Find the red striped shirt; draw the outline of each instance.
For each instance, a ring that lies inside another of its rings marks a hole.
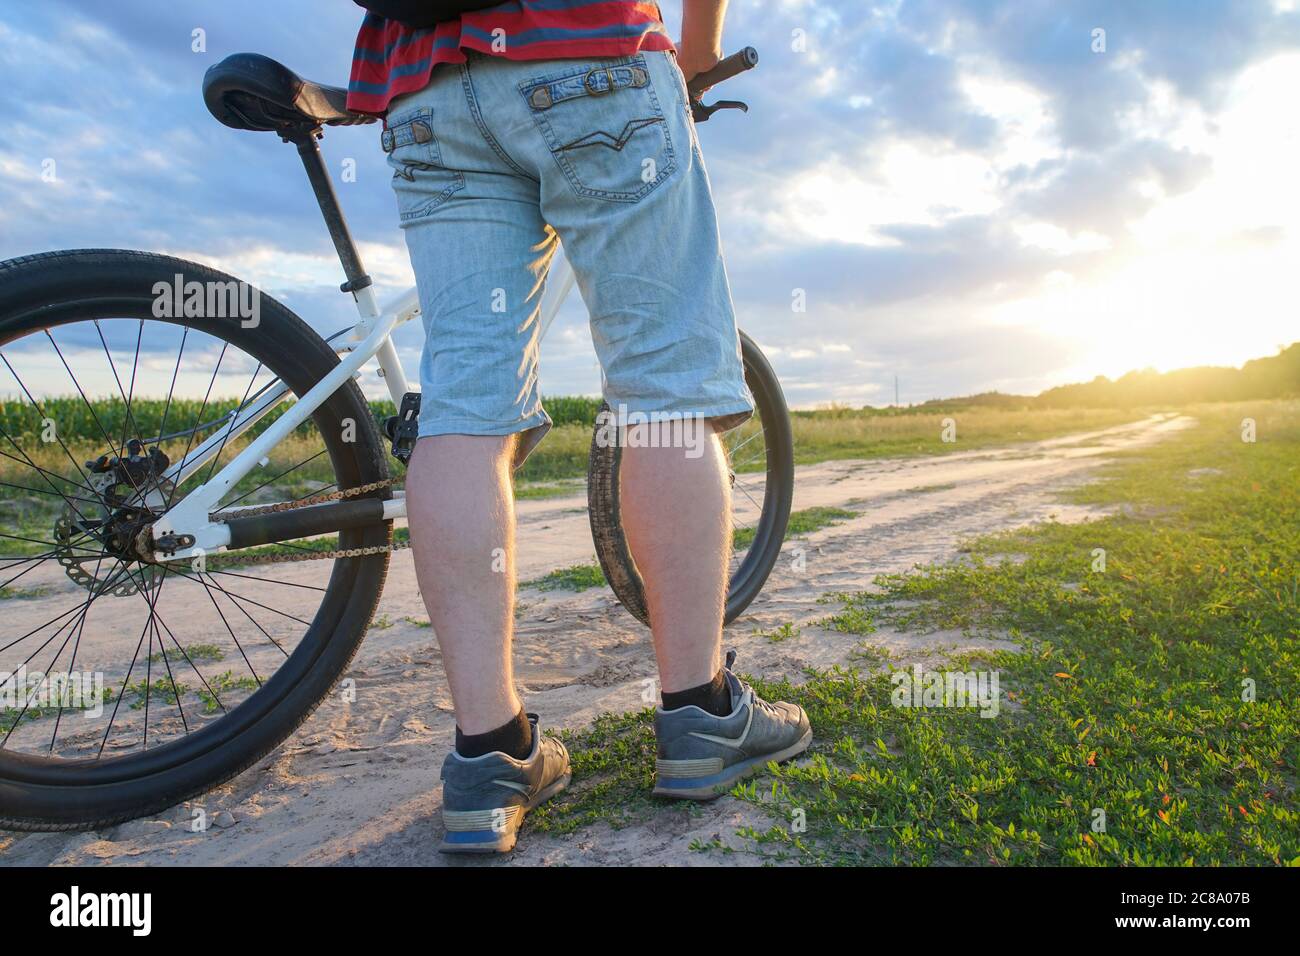
[[[347,104],[349,110],[383,115],[394,98],[424,88],[436,63],[465,63],[467,49],[516,60],[627,56],[642,50],[673,50],[656,3],[645,0],[509,0],[486,10],[464,13],[460,18],[417,30],[368,12],[359,31],[354,54]]]

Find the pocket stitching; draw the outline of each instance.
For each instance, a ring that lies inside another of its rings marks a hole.
[[[662,123],[663,119],[659,117],[649,117],[640,119],[628,120],[618,137],[612,137],[606,130],[599,130],[586,134],[558,148],[559,152],[594,146],[604,146],[616,152],[620,152],[630,140],[634,133],[655,123]],[[603,136],[613,140],[613,144],[599,140],[592,142],[582,142],[597,136]]]
[[[577,140],[562,145],[547,116],[556,106],[541,110],[534,108],[528,101],[529,91],[539,86],[586,73],[593,68],[589,65],[568,70],[561,74],[527,80],[517,86],[555,161],[560,167],[574,192],[583,197],[622,202],[635,202],[640,200],[673,173],[677,166],[675,153],[667,122],[647,63],[641,53],[609,66],[635,65],[646,71],[647,82],[644,88],[649,97],[653,113],[652,122],[658,124],[663,137],[665,162],[655,178],[634,191],[617,192],[598,189],[583,184],[573,165],[564,154]],[[637,130],[649,127],[650,122],[627,133],[623,146]],[[580,139],[599,133],[609,134],[602,129],[583,135]]]
[[[419,143],[412,137],[410,141],[396,146],[387,155],[387,162],[394,168],[393,183],[399,178],[414,183],[414,175],[409,173],[413,169],[439,169],[452,174],[452,182],[437,194],[413,209],[398,212],[400,223],[414,222],[425,217],[465,186],[465,179],[462,172],[448,169],[443,164],[437,137],[433,132],[432,110],[426,106],[403,112],[397,117],[395,122],[388,124],[384,132],[394,132],[394,142],[401,136],[394,131],[411,126],[418,121],[424,121],[431,137],[427,142]],[[396,157],[399,150],[409,150],[424,158],[407,160]]]
[[[412,222],[425,217],[447,201],[458,191],[466,186],[463,174],[459,172],[453,172],[453,181],[436,196],[414,209],[399,214],[400,222],[404,223]]]

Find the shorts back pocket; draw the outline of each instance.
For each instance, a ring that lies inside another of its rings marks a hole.
[[[462,172],[445,167],[434,131],[432,111],[426,107],[391,116],[381,135],[381,144],[394,171],[392,183],[398,202],[400,217],[403,226],[426,217],[466,185]]]
[[[635,203],[671,175],[676,167],[673,143],[643,56],[639,55],[630,58],[586,63],[519,84],[519,90],[549,150],[576,193],[584,197]]]

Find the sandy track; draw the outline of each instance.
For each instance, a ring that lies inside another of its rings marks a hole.
[[[356,681],[356,702],[331,697],[279,750],[227,785],[174,811],[96,833],[19,834],[0,831],[0,864],[384,864],[465,865],[465,860],[438,855],[440,790],[438,771],[452,738],[453,716],[433,632],[405,621],[425,618],[408,552],[395,555],[380,612],[392,625],[371,631],[349,674]],[[1043,519],[1078,520],[1088,512],[1058,503],[1056,491],[1086,479],[1107,454],[1157,441],[1189,423],[1185,418],[1155,417],[1129,425],[1035,443],[928,458],[828,462],[798,469],[794,508],[831,504],[857,511],[857,518],[789,542],[762,596],[727,633],[727,644],[740,652],[740,670],[763,677],[796,676],[805,667],[845,663],[862,640],[811,626],[828,612],[816,599],[825,592],[864,587],[878,574],[952,558],[961,539]],[[551,728],[582,728],[601,712],[640,709],[643,680],[655,674],[648,634],[602,590],[542,593],[524,589],[516,650],[517,675],[527,702]],[[743,862],[744,858],[690,852],[692,840],[728,839],[753,811],[726,796],[711,805],[615,831],[601,826],[564,839],[524,835],[516,852],[500,863],[641,864]],[[593,558],[583,497],[520,502],[520,580]],[[911,635],[882,631],[868,640],[905,662],[979,644],[954,634]],[[800,636],[776,644],[752,632],[791,621],[803,627]],[[195,806],[226,825],[192,833],[189,824]],[[289,572],[311,581],[312,565],[297,565]]]

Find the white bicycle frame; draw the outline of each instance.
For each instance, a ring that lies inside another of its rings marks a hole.
[[[391,337],[395,329],[420,314],[417,290],[413,286],[380,309],[372,285],[352,293],[360,319],[336,349],[341,362],[204,484],[190,490],[178,504],[159,517],[153,527],[155,539],[165,534],[193,537],[193,545],[170,552],[154,552],[154,560],[162,562],[188,559],[225,550],[232,539],[226,523],[208,520],[224,496],[254,468],[267,465],[270,451],[284,439],[373,358],[395,404],[399,407],[410,386]],[[178,486],[290,395],[288,387],[277,381],[262,391],[256,400],[231,415],[232,419],[167,470],[166,478]],[[553,266],[540,307],[541,337],[545,336],[575,282],[573,269],[561,252]],[[382,505],[384,520],[406,517],[405,494],[397,492]],[[226,510],[237,515],[238,507]]]

